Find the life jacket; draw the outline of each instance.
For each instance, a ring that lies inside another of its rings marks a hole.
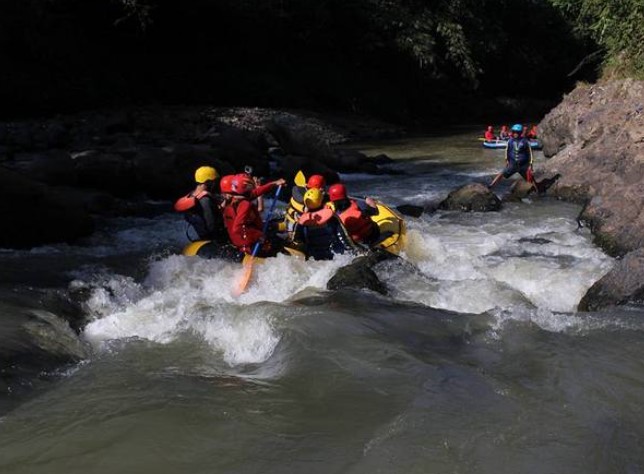
[[[332,218],[334,213],[331,209],[325,207],[318,210],[303,213],[298,219],[298,224],[305,226],[323,226]]]
[[[341,221],[345,227],[352,240],[356,242],[363,242],[374,232],[376,225],[374,221],[364,214],[355,200],[350,200],[350,206],[338,214]]]
[[[192,192],[180,198],[175,202],[174,207],[175,211],[183,213],[185,219],[197,234],[197,239],[193,238],[186,229],[186,235],[190,241],[203,240],[213,240],[222,243],[228,242],[227,236],[224,228],[221,214],[218,209],[213,209],[214,229],[208,229],[207,223],[203,213],[203,209],[199,202],[202,198],[209,197],[213,198],[213,196],[209,191],[203,190],[195,194]]]
[[[305,207],[303,198],[306,188],[302,186],[296,186],[292,188],[292,193],[288,208],[286,212],[286,216],[287,220],[293,223],[298,221],[299,217],[304,211],[304,207]]]
[[[306,255],[316,260],[328,260],[333,259],[334,254],[342,254],[347,248],[340,234],[342,231],[333,210],[325,207],[319,210],[302,214],[298,220],[298,230],[297,235],[303,237],[304,248]]]
[[[530,144],[527,138],[521,138],[515,139],[513,138],[508,141],[507,158],[511,161],[520,166],[523,166],[529,164],[531,160],[531,155]]]
[[[253,245],[262,237],[262,220],[256,207],[249,199],[243,198],[241,199],[235,199],[224,208],[223,215],[224,223],[231,241],[238,250],[251,254]],[[243,216],[239,215],[239,206],[244,202],[248,203]],[[240,218],[244,220],[241,223],[237,222]]]

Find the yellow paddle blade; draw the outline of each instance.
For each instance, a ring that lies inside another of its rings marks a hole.
[[[295,185],[298,186],[302,186],[302,187],[306,186],[306,178],[304,174],[300,169],[295,176],[294,181]]]
[[[254,260],[252,256],[246,255],[243,261],[243,272],[238,279],[232,292],[233,296],[237,297],[244,293],[250,281],[252,275],[253,267],[253,260]]]

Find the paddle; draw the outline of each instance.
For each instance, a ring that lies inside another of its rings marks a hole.
[[[253,265],[256,256],[259,251],[261,244],[261,239],[255,243],[250,256],[246,255],[244,258],[243,263],[244,272],[238,281],[236,286],[233,291],[233,295],[237,297],[244,293],[250,280],[252,275]],[[269,222],[271,218],[280,193],[283,186],[278,186],[278,187],[271,205],[268,215],[266,216],[262,232],[265,237],[268,229]]]
[[[304,174],[300,169],[295,176],[294,178],[294,182],[296,186],[305,187],[306,185],[306,178]]]

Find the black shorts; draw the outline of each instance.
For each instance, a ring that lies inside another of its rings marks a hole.
[[[507,179],[516,173],[518,173],[527,181],[528,179],[527,174],[530,167],[529,163],[522,165],[517,164],[519,163],[514,162],[510,162],[506,168],[502,171],[503,177]]]

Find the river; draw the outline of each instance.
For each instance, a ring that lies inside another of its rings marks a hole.
[[[101,231],[82,245],[63,245],[0,253],[0,298],[15,308],[23,308],[45,293],[84,294],[83,313],[89,321],[81,334],[90,354],[82,363],[56,371],[19,398],[9,392],[0,399],[0,473],[141,473],[389,473],[638,473],[644,471],[644,309],[627,307],[596,313],[576,313],[576,306],[587,289],[613,266],[613,260],[592,244],[590,232],[577,226],[578,206],[547,198],[535,198],[507,205],[498,213],[435,213],[408,220],[409,244],[405,256],[419,271],[384,261],[375,269],[390,291],[389,297],[354,291],[326,292],[326,281],[350,258],[343,256],[331,262],[306,262],[281,256],[258,266],[250,290],[237,299],[230,292],[240,266],[220,261],[187,258],[176,255],[185,240],[184,225],[176,215],[161,213],[153,219],[117,219],[104,222]],[[343,175],[352,193],[373,195],[390,204],[423,204],[444,197],[451,188],[472,181],[487,181],[502,165],[502,152],[482,149],[470,130],[447,135],[361,145],[370,155],[384,152],[397,159],[393,167],[404,175]],[[508,192],[509,181],[495,189],[499,195]]]

